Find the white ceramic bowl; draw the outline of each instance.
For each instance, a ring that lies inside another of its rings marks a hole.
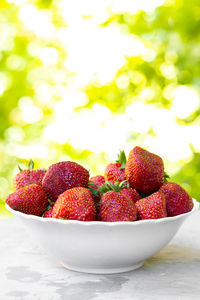
[[[12,209],[6,204],[6,208],[14,215],[23,222],[27,229],[30,229],[39,241],[42,246],[50,253],[57,258],[60,263],[69,269],[82,272],[104,274],[125,272],[139,268],[145,260],[158,252],[169,243],[187,217],[191,215],[198,207],[198,203],[194,199],[194,207],[192,211],[178,216],[154,220],[145,220],[133,222],[103,222],[97,221],[87,222],[72,220],[61,220],[52,218],[43,218],[18,212]]]

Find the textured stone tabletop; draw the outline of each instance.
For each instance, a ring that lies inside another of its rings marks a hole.
[[[39,299],[52,300],[117,300],[122,299],[126,300],[141,299],[149,300],[154,299],[175,299],[180,300],[185,299],[189,300],[200,299],[200,210],[188,218],[179,231],[168,246],[151,258],[146,261],[143,267],[134,271],[125,273],[110,275],[94,275],[81,273],[70,271],[60,266],[46,254],[44,250],[31,237],[21,224],[16,219],[0,219],[0,300],[14,299],[19,300]]]

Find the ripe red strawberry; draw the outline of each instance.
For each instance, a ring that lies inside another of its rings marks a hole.
[[[128,161],[127,161],[125,170],[126,178],[130,184],[132,188],[136,189],[138,192],[145,193],[149,194],[158,190],[164,181],[165,176],[164,171],[164,166],[162,158],[157,155],[147,151],[139,147],[134,147],[131,151],[129,155]]]
[[[54,205],[52,215],[53,218],[61,218],[69,220],[91,221],[94,221],[96,218],[96,213],[94,201],[91,193],[88,189],[81,187],[74,187],[76,188],[69,189],[60,195]]]
[[[120,182],[125,180],[125,170],[126,160],[126,156],[124,151],[121,151],[119,155],[118,156],[118,160],[114,163],[112,163],[108,164],[105,170],[105,179],[110,182],[113,183],[117,182],[116,181]]]
[[[84,167],[80,165],[75,162],[67,161],[63,161],[65,162],[61,162],[51,165],[48,169],[43,179],[42,185],[47,195],[51,200],[55,202],[60,194],[61,194],[65,191],[74,187],[80,187],[78,186],[87,187],[89,178],[89,173]]]
[[[113,191],[109,191],[104,194],[103,195],[101,199],[101,204],[100,209],[101,221],[109,222],[122,221],[135,221],[137,218],[137,209],[135,205],[131,199],[118,192]]]
[[[188,193],[179,185],[173,182],[165,182],[161,187],[159,191],[163,194],[166,200],[167,214],[169,216],[174,216],[185,213],[191,211],[194,205],[192,199]]]
[[[53,208],[52,206],[51,208],[47,209],[43,215],[44,218],[52,218],[52,214]]]
[[[42,187],[36,184],[32,184],[24,187],[20,189],[9,195],[6,199],[6,203],[13,209],[21,212],[27,214],[31,214],[33,215],[40,216],[44,211],[48,205],[48,200],[46,195]]]
[[[92,193],[94,201],[95,201],[97,211],[99,208],[99,203],[101,196],[101,194],[99,188],[100,187],[105,183],[105,179],[104,177],[100,175],[95,175],[97,176],[94,176],[89,179],[89,183],[88,184],[89,188]]]
[[[102,186],[103,183],[105,183],[105,178],[101,175],[97,175],[95,176],[94,176],[89,179],[89,183],[92,183],[91,187],[92,186],[94,188],[98,189],[98,186]]]
[[[116,192],[118,192],[130,198],[131,198],[134,203],[140,199],[141,198],[139,193],[134,189],[130,188],[130,186],[129,184],[126,180],[121,182],[116,181],[114,185],[112,182],[106,181],[99,189],[101,193],[101,194],[109,191],[112,190]]]
[[[140,201],[140,196],[138,192],[134,189],[130,188],[124,188],[119,192],[122,194],[126,196],[131,198],[131,199],[134,203],[138,201],[139,199]]]
[[[155,192],[149,196],[138,201],[137,201],[135,205],[136,205],[138,212],[138,218],[139,220],[148,219],[157,219],[167,217],[166,206],[166,202],[165,198],[162,193],[158,192]]]
[[[107,192],[111,190],[118,192],[130,198],[131,198],[134,203],[140,199],[141,197],[139,193],[134,189],[130,188],[129,182],[125,180],[125,181],[120,182],[120,184],[117,180],[114,185],[112,182],[106,181],[99,189],[102,194]]]
[[[27,170],[22,170],[19,166],[20,172],[15,176],[14,181],[14,186],[15,190],[17,190],[23,187],[27,186],[31,184],[37,184],[42,186],[42,180],[46,172],[46,170],[42,169],[37,169],[33,170],[34,166],[34,163],[31,159]]]

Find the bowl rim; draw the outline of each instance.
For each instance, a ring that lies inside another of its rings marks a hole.
[[[158,219],[151,219],[132,221],[118,221],[114,222],[96,221],[89,221],[69,220],[64,220],[53,218],[45,218],[38,216],[23,213],[16,210],[13,210],[6,202],[5,204],[5,208],[13,214],[13,215],[25,218],[27,219],[40,221],[44,223],[50,223],[71,224],[80,224],[86,226],[98,225],[101,226],[116,226],[123,225],[121,226],[128,225],[132,224],[130,225],[138,226],[141,224],[149,223],[154,224],[158,223],[156,224],[167,222],[172,222],[181,218],[186,217],[190,215],[194,212],[200,209],[200,204],[197,200],[193,198],[193,201],[194,205],[192,210],[186,213],[175,216],[162,218]]]

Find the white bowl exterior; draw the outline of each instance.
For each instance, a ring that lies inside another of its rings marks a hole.
[[[174,236],[184,221],[194,210],[188,213],[173,217],[156,220],[148,220],[132,222],[87,222],[62,220],[42,218],[14,211],[7,206],[7,208],[23,222],[28,229],[30,229],[35,236],[46,250],[54,256],[64,265],[70,269],[92,273],[114,273],[131,270],[139,267],[144,260],[150,257],[162,249]]]

